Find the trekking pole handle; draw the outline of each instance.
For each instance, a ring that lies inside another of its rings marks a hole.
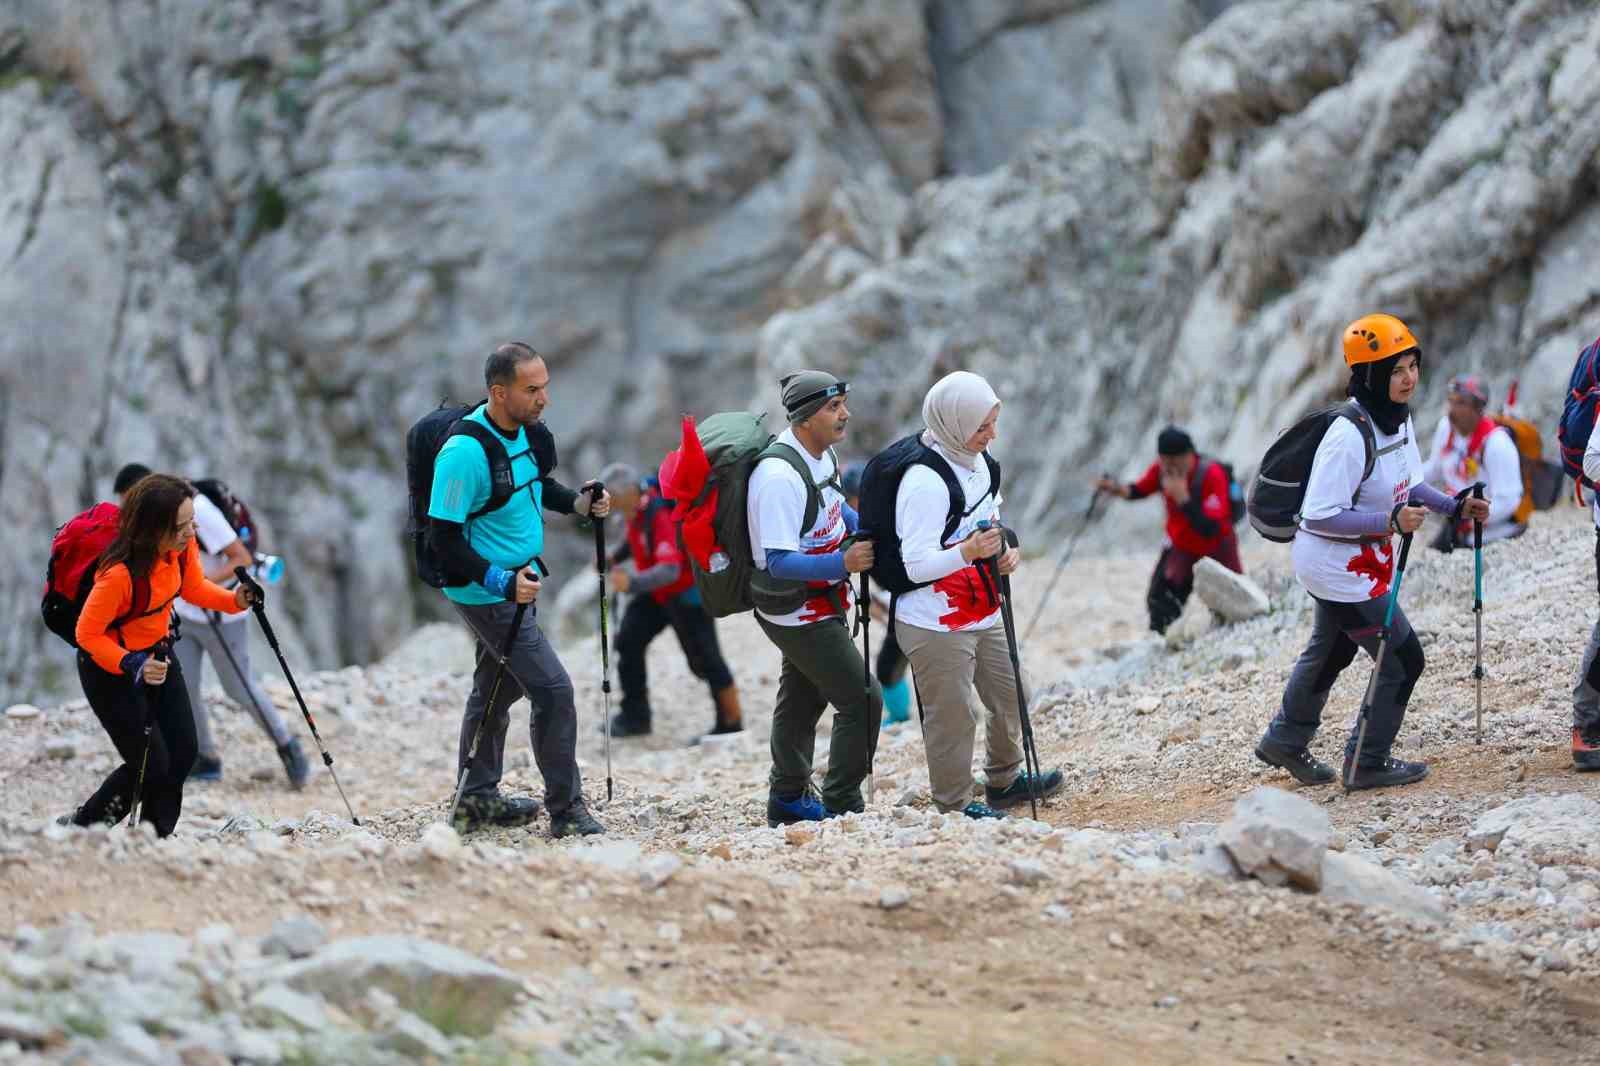
[[[251,594],[252,599],[251,608],[259,613],[264,609],[264,591],[259,583],[250,573],[248,568],[242,565],[235,567],[234,572],[237,579]]]

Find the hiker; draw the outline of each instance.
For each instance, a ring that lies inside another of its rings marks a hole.
[[[885,633],[875,659],[874,671],[882,690],[884,713],[881,726],[889,726],[909,721],[912,698],[911,686],[907,674],[909,665],[890,627]],[[858,460],[845,464],[841,476],[841,484],[848,506],[859,514],[859,497],[862,474],[867,463]],[[871,619],[887,626],[891,602],[890,593],[875,585],[869,585]]]
[[[427,512],[431,542],[449,572],[462,580],[442,590],[476,638],[474,687],[468,698],[460,734],[458,768],[468,768],[457,821],[466,831],[483,825],[518,826],[536,819],[540,805],[530,798],[509,796],[499,792],[510,707],[519,693],[502,685],[494,707],[487,706],[501,651],[518,604],[536,604],[542,583],[532,564],[545,545],[542,510],[603,518],[610,510],[609,494],[574,491],[550,476],[555,465],[554,443],[541,418],[550,400],[550,374],[542,357],[525,343],[513,342],[496,347],[484,364],[488,399],[461,420],[477,424],[477,430],[452,433],[437,452]],[[544,781],[553,837],[603,833],[604,829],[586,808],[575,754],[577,730],[573,685],[559,658],[537,624],[534,608],[527,611],[510,647],[506,669],[532,704],[530,731],[534,757]],[[512,493],[501,507],[479,514],[491,495],[491,465],[485,448],[502,446],[509,457]],[[481,742],[469,768],[468,755],[480,721],[487,714]]]
[[[1128,500],[1139,500],[1161,491],[1166,509],[1166,540],[1146,592],[1150,629],[1161,635],[1180,617],[1193,588],[1193,568],[1201,558],[1211,558],[1236,573],[1243,574],[1230,497],[1229,475],[1220,463],[1201,460],[1188,433],[1170,424],[1157,437],[1158,459],[1133,483],[1122,483],[1105,476],[1097,481],[1098,490]]]
[[[1502,427],[1485,412],[1489,399],[1488,386],[1476,375],[1452,378],[1448,388],[1447,410],[1438,423],[1423,471],[1424,480],[1452,496],[1480,482],[1486,483],[1486,495],[1495,502],[1481,532],[1483,544],[1519,536],[1527,529],[1516,517],[1524,492],[1521,457],[1513,437],[1507,432],[1495,432]],[[1470,521],[1443,525],[1430,547],[1445,552],[1473,544],[1473,527]]]
[[[222,779],[222,764],[201,687],[205,659],[209,655],[226,695],[243,708],[271,739],[294,791],[304,789],[312,770],[298,739],[291,734],[284,720],[250,667],[248,615],[227,615],[199,608],[180,599],[174,607],[184,625],[173,649],[180,664],[194,716],[198,754],[190,773],[190,780],[208,782]],[[230,590],[236,584],[235,567],[254,565],[255,560],[226,516],[203,492],[197,491],[193,498],[195,539],[199,546],[202,571],[208,580]]]
[[[1571,745],[1574,767],[1581,771],[1600,770],[1600,619],[1596,619],[1581,662],[1579,679],[1573,691],[1573,716]],[[1582,459],[1582,473],[1591,482],[1600,483],[1600,420],[1589,435]],[[1600,492],[1592,492],[1591,510],[1596,529],[1595,558],[1598,584],[1600,584]]]
[[[611,555],[610,582],[616,592],[631,595],[617,632],[618,671],[622,694],[621,708],[609,726],[613,737],[643,736],[652,732],[652,712],[649,696],[646,655],[649,644],[668,626],[674,631],[693,675],[707,683],[715,711],[711,736],[735,733],[743,729],[738,692],[718,642],[714,620],[705,609],[691,571],[679,547],[671,514],[672,506],[654,486],[646,486],[635,468],[615,463],[602,471],[601,480],[625,522],[625,540]]]
[[[998,809],[1029,802],[1017,691],[1001,609],[998,575],[1014,573],[1021,558],[1018,548],[1007,546],[999,516],[1000,499],[992,487],[990,465],[979,458],[996,438],[1001,403],[989,384],[979,375],[957,370],[936,382],[923,401],[923,458],[904,471],[894,498],[895,529],[907,577],[922,586],[897,596],[892,630],[912,665],[923,712],[922,729],[934,804],[941,812],[958,812],[975,819],[1003,817]],[[978,723],[985,726],[987,802],[975,802],[972,760]],[[1033,796],[1043,798],[1062,788],[1063,772],[1053,769],[1036,781]],[[952,490],[934,463],[948,466],[963,494],[952,506]],[[948,518],[960,510],[955,528],[946,535]],[[974,686],[982,711],[971,702]],[[986,561],[998,557],[997,568]]]
[[[115,824],[132,811],[142,774],[139,817],[153,825],[158,836],[170,836],[179,818],[183,786],[197,753],[194,720],[180,662],[168,660],[172,603],[180,597],[203,608],[231,615],[244,611],[253,602],[248,589],[225,590],[205,577],[194,540],[194,489],[185,480],[161,474],[149,474],[122,490],[123,504],[116,538],[102,555],[76,625],[77,667],[85,696],[123,761],[68,820],[75,825]]]
[[[767,809],[769,826],[809,821],[865,809],[860,787],[871,766],[879,732],[882,695],[876,680],[864,683],[865,666],[845,621],[852,601],[849,577],[871,568],[874,552],[869,540],[848,541],[858,525],[855,511],[846,505],[837,476],[837,460],[831,447],[844,438],[850,415],[845,401],[849,384],[822,370],[806,370],[786,375],[779,383],[789,424],[750,473],[746,511],[755,583],[778,581],[807,582],[811,594],[794,610],[778,614],[756,609],[758,625],[783,655],[770,741],[772,758]],[[828,768],[819,801],[809,790],[816,726],[829,703],[835,708]],[[807,479],[820,500],[811,528],[802,530],[808,496]]]
[[[1326,784],[1336,780],[1334,770],[1308,752],[1333,684],[1361,648],[1376,659],[1396,560],[1393,536],[1414,533],[1430,510],[1457,520],[1486,519],[1491,505],[1486,500],[1446,495],[1421,481],[1422,464],[1409,407],[1420,377],[1421,351],[1411,332],[1397,317],[1374,313],[1352,323],[1343,333],[1343,355],[1351,374],[1347,389],[1372,433],[1349,417],[1333,418],[1315,451],[1292,544],[1292,564],[1297,578],[1314,600],[1312,638],[1292,669],[1279,710],[1254,751],[1260,761],[1286,770],[1304,785]],[[1427,776],[1427,765],[1390,757],[1410,695],[1425,666],[1423,647],[1397,603],[1388,630],[1388,649],[1375,688],[1360,760],[1351,774],[1359,722],[1346,743],[1343,779],[1351,790],[1410,784]]]

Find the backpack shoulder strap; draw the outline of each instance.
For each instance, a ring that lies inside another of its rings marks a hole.
[[[756,464],[768,458],[778,458],[789,464],[799,476],[806,490],[806,503],[799,534],[803,537],[815,524],[821,508],[820,488],[829,484],[836,484],[838,465],[835,457],[835,475],[820,485],[814,482],[808,464],[796,449],[782,441],[774,440],[757,457]]]
[[[949,463],[944,461],[930,446],[922,443],[920,452],[911,465],[921,465],[930,468],[940,476],[948,492],[949,500],[946,520],[940,539],[940,547],[952,536],[967,511],[965,504],[965,493]],[[991,475],[995,469],[991,467]]]
[[[525,429],[533,455],[538,468],[538,476],[542,479],[546,478],[554,471],[558,464],[557,451],[552,431],[542,420]]]
[[[1377,450],[1375,432],[1370,417],[1360,405],[1352,399],[1340,406],[1339,415],[1355,424],[1362,438],[1365,451],[1365,460],[1361,484],[1370,478],[1375,468]],[[1359,483],[1352,499],[1352,507],[1359,496],[1360,488]]]
[[[496,510],[505,505],[513,494],[511,463],[509,454],[502,439],[489,428],[474,420],[464,417],[456,422],[449,431],[447,438],[464,435],[475,439],[482,448],[488,463],[490,479],[490,493],[488,501],[480,508],[467,516],[469,521]]]

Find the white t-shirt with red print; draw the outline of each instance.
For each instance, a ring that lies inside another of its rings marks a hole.
[[[1387,434],[1373,424],[1377,454],[1372,475],[1362,482],[1366,451],[1360,429],[1346,418],[1334,420],[1316,451],[1301,512],[1303,520],[1325,519],[1350,508],[1359,483],[1355,510],[1390,514],[1396,505],[1408,501],[1412,488],[1422,481],[1423,462],[1416,444],[1413,424],[1409,416],[1397,434]],[[1356,541],[1336,540],[1301,529],[1297,532],[1292,547],[1292,561],[1297,579],[1312,595],[1331,602],[1356,603],[1387,596],[1394,569],[1396,545],[1392,536]]]
[[[959,545],[984,520],[999,523],[999,499],[991,495],[989,465],[980,459],[972,470],[951,461],[938,443],[931,448],[953,472],[964,494],[963,515],[949,539],[940,541],[950,510],[950,491],[942,475],[925,464],[912,465],[904,474],[896,496],[896,528],[908,576],[915,582],[932,581],[930,585],[899,596],[895,619],[918,628],[945,632],[988,629],[1000,622],[999,592],[977,567],[962,560]]]
[[[806,488],[794,466],[779,458],[769,458],[757,464],[750,477],[747,496],[747,517],[754,566],[766,570],[766,550],[798,551],[810,555],[839,552],[848,533],[843,511],[845,499],[838,488],[833,453],[827,450],[819,460],[811,455],[788,428],[776,440],[795,449],[802,456],[819,491],[820,505],[815,523],[810,530],[800,531],[806,503]],[[798,610],[778,617],[758,611],[763,620],[788,627],[806,625],[842,615],[852,602],[849,581],[812,582],[817,593]]]

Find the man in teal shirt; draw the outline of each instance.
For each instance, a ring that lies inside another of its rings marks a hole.
[[[487,705],[502,648],[519,604],[534,604],[540,591],[540,578],[531,565],[544,546],[542,510],[604,518],[611,506],[606,492],[576,492],[551,477],[556,464],[554,440],[541,418],[549,399],[549,372],[542,358],[530,346],[514,341],[494,349],[485,366],[488,400],[464,418],[489,431],[454,432],[437,454],[428,513],[433,546],[449,573],[462,581],[443,590],[477,639],[474,687],[468,699],[460,736],[458,770],[468,768],[458,816],[468,830],[484,824],[517,825],[533,821],[540,806],[530,798],[504,796],[499,790],[510,707],[519,693],[503,684],[494,708]],[[585,805],[575,755],[577,729],[573,684],[530,609],[511,645],[506,669],[533,705],[529,726],[535,759],[541,773],[554,837],[603,833]],[[509,461],[509,482],[496,494],[488,448],[502,447]],[[475,757],[467,764],[472,739],[486,713],[488,717]],[[487,509],[494,495],[504,500],[499,507]]]

